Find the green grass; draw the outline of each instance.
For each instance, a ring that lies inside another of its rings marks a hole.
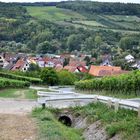
[[[98,120],[100,120],[101,121],[103,126],[105,127],[107,132],[110,137],[114,136],[115,134],[119,134],[121,135],[123,140],[130,140],[134,139],[135,140],[139,140],[140,136],[140,119],[138,119],[137,114],[137,112],[131,110],[121,109],[120,108],[118,112],[115,112],[113,108],[108,108],[105,104],[99,103],[97,103],[95,104],[92,103],[86,106],[82,107],[71,108],[69,111],[74,112],[74,114],[79,114],[84,117],[88,117],[90,124]]]
[[[82,136],[80,135],[82,135],[79,130],[77,130],[73,128],[67,127],[59,122],[55,119],[54,115],[47,110],[42,110],[41,108],[37,108],[33,110],[32,115],[35,119],[36,118],[39,129],[39,138],[37,139],[42,140],[83,140]]]
[[[120,15],[106,15],[104,16],[111,20],[117,21],[121,21],[134,22],[132,21],[140,22],[140,18],[136,16]]]
[[[37,97],[36,90],[30,89],[16,89],[11,88],[7,89],[4,89],[0,90],[0,97],[5,98],[11,98],[26,99],[36,99]]]
[[[51,21],[60,21],[72,19],[85,19],[85,17],[80,14],[77,13],[72,11],[60,8],[56,8],[55,6],[48,6],[44,7],[34,6],[26,6],[27,10],[30,15],[39,19],[45,19]]]
[[[73,23],[85,25],[89,26],[93,26],[102,27],[106,27],[104,25],[96,21],[90,20],[85,20],[79,21],[81,20],[77,21],[73,21]]]

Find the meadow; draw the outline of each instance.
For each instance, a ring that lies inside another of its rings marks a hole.
[[[28,12],[30,15],[39,19],[45,19],[51,21],[60,21],[72,19],[85,19],[85,17],[80,14],[77,13],[70,10],[65,9],[57,8],[54,6],[41,7],[37,6],[28,6],[26,7]]]

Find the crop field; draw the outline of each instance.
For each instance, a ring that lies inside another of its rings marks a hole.
[[[73,21],[73,23],[81,24],[84,25],[93,26],[102,27],[106,27],[104,25],[96,21],[85,20],[79,21],[81,20],[77,21]]]
[[[70,10],[63,9],[59,8],[57,8],[54,6],[39,7],[37,6],[27,6],[26,8],[30,15],[39,19],[44,19],[52,21],[60,21],[72,19],[85,19],[85,17],[80,14],[77,13]]]
[[[140,18],[136,16],[129,16],[125,15],[127,16],[123,15],[106,15],[104,16],[111,20],[117,21],[121,21],[134,22],[132,21],[140,22]]]

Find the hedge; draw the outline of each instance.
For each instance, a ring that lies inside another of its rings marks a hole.
[[[121,91],[128,92],[132,91],[137,92],[135,91],[140,91],[140,71],[136,71],[132,72],[128,74],[124,74],[117,76],[104,77],[100,79],[87,80],[81,81],[75,83],[75,87],[76,89],[85,90],[102,90],[117,91]]]
[[[38,78],[29,77],[23,76],[21,76],[13,74],[8,73],[0,72],[0,77],[2,77],[12,79],[18,80],[27,81],[33,84],[38,84],[42,83],[42,80]]]
[[[4,78],[0,78],[0,89],[8,87],[9,88],[18,88],[29,87],[30,85],[30,83],[26,81],[13,80],[12,78],[12,80],[10,79]]]

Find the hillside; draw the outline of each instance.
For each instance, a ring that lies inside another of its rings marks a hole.
[[[113,6],[109,3],[79,2],[64,2],[62,3],[51,3],[51,6],[46,6],[46,3],[32,4],[26,4],[26,6],[22,6],[19,4],[0,3],[0,52],[9,51],[31,53],[52,53],[73,52],[76,50],[86,54],[90,54],[98,60],[94,63],[98,65],[101,61],[101,55],[107,54],[111,55],[114,61],[119,60],[119,62],[112,62],[116,65],[122,63],[121,59],[128,54],[132,54],[136,59],[140,58],[139,48],[140,46],[139,40],[140,34],[140,30],[139,5],[114,4],[114,11],[113,13],[112,8],[107,12],[108,6],[106,5]],[[121,11],[118,10],[118,6],[121,6]],[[100,11],[95,11],[95,7]],[[105,6],[107,9],[103,9]],[[124,13],[122,10],[124,7]]]
[[[76,20],[84,19],[85,17],[80,14],[79,14],[76,12],[74,12],[70,10],[59,8],[58,8],[54,6],[46,6],[42,7],[38,6],[26,6],[27,10],[30,15],[39,19],[45,19],[51,21],[60,21],[73,19]]]

